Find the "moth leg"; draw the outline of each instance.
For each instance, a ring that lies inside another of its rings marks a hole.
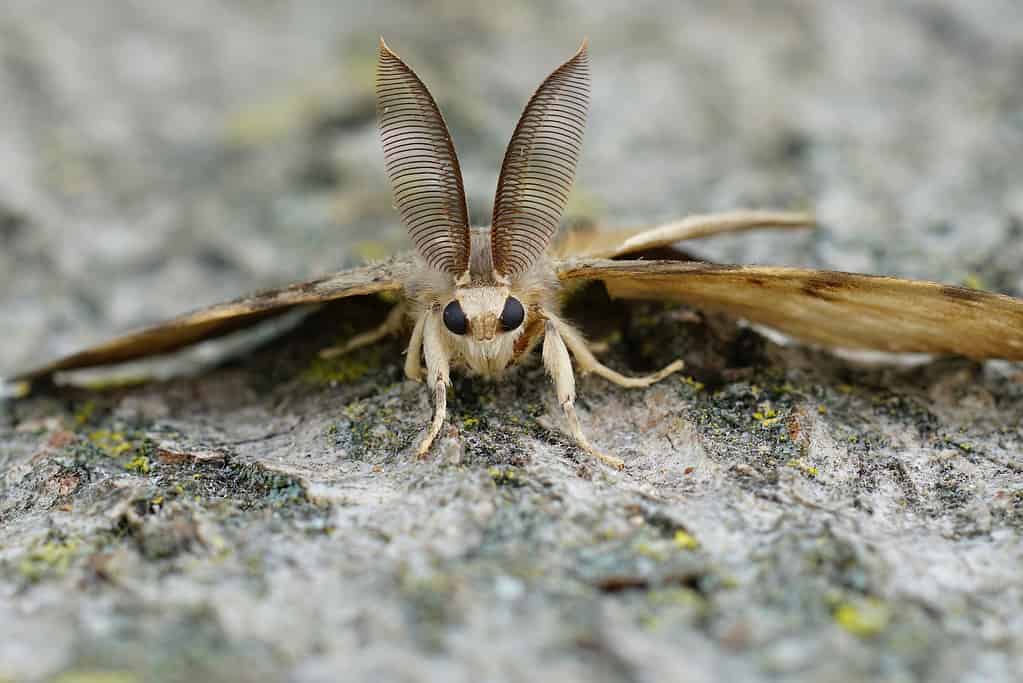
[[[404,303],[399,303],[392,307],[384,321],[374,329],[356,335],[339,345],[323,349],[319,353],[320,357],[326,359],[337,357],[378,342],[386,337],[400,333],[403,328],[408,309]]]
[[[446,393],[450,380],[449,374],[450,368],[449,352],[444,343],[440,325],[440,314],[432,311],[424,316],[422,337],[428,381],[434,392],[434,412],[431,424],[416,449],[417,457],[421,458],[425,456],[443,425],[446,415]]]
[[[557,398],[564,412],[572,437],[580,448],[607,464],[617,469],[624,469],[624,461],[599,450],[592,445],[583,433],[574,405],[575,395],[575,381],[570,357],[566,346],[556,326],[549,319],[545,326],[545,333],[542,354],[544,364],[554,383]]]
[[[812,228],[815,224],[815,217],[812,213],[754,210],[735,211],[709,214],[693,215],[680,220],[650,228],[625,240],[614,252],[618,256],[657,247],[668,246],[684,240],[760,228]]]
[[[424,380],[422,365],[422,360],[424,341],[424,327],[429,314],[424,312],[417,319],[413,328],[406,354],[404,369],[405,374],[408,379],[419,382]]]
[[[623,375],[601,363],[594,355],[579,332],[564,321],[548,313],[548,320],[558,331],[577,362],[581,373],[585,374],[591,372],[608,380],[617,385],[630,388],[641,388],[649,386],[682,369],[684,365],[683,360],[676,360],[655,373],[639,377],[630,377]]]

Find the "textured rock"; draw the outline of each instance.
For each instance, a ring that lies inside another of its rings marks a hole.
[[[1017,365],[949,360],[891,363],[775,344],[725,319],[697,319],[657,305],[623,307],[590,292],[573,310],[593,337],[609,339],[608,364],[638,372],[684,356],[689,377],[630,392],[587,377],[578,387],[584,422],[597,443],[628,461],[624,474],[598,467],[561,435],[557,406],[536,358],[498,385],[458,376],[452,393],[450,425],[425,463],[408,453],[430,410],[423,387],[402,381],[398,340],[332,364],[315,361],[316,350],[383,311],[374,299],[322,310],[287,337],[214,371],[142,386],[55,392],[0,406],[0,679],[139,680],[562,680],[1018,680],[1023,673],[1023,458],[1023,382]],[[30,2],[7,2],[0,23],[0,300],[4,326],[0,375],[121,330],[258,287],[329,271],[404,245],[386,188],[373,120],[372,69],[378,33],[419,70],[438,98],[459,147],[474,218],[485,223],[503,146],[531,88],[588,34],[595,76],[592,115],[572,211],[616,223],[656,222],[690,212],[738,207],[815,207],[824,225],[814,236],[758,235],[697,244],[693,250],[719,260],[798,264],[915,276],[1023,294],[1019,162],[1023,148],[1023,46],[1016,3],[775,3],[522,5],[484,10],[451,2],[430,12],[398,5],[371,11],[359,3],[215,4],[96,3],[41,10]]]

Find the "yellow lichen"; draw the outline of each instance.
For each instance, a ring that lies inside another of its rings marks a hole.
[[[701,391],[705,386],[704,384],[696,380],[690,376],[681,376],[681,382],[689,386],[696,392]]]
[[[31,390],[31,383],[26,381],[10,382],[5,384],[0,380],[0,399],[5,397],[14,398],[24,398],[28,396]]]
[[[520,485],[524,483],[521,479],[516,469],[511,467],[504,468],[496,467],[492,467],[487,470],[489,475],[496,485],[500,486],[509,485]]]
[[[797,459],[796,458],[789,460],[786,464],[786,466],[799,470],[809,477],[816,477],[820,474],[818,468],[802,459]]]
[[[126,470],[135,472],[144,475],[149,473],[150,469],[149,459],[144,455],[138,455],[123,466]]]
[[[887,627],[891,617],[890,609],[882,602],[873,597],[855,603],[849,602],[842,602],[837,605],[833,614],[836,623],[851,634],[864,638],[875,637]]]
[[[683,530],[677,530],[674,535],[673,540],[675,546],[682,550],[695,550],[699,548],[700,544],[696,538]]]
[[[645,542],[640,542],[635,544],[634,549],[637,554],[659,561],[667,559],[667,554],[661,544],[655,545]]]
[[[690,588],[680,587],[671,587],[667,588],[654,589],[648,592],[647,603],[657,606],[686,607],[700,608],[706,604],[706,599],[698,592]]]
[[[768,428],[778,423],[782,419],[773,408],[769,404],[765,404],[763,408],[753,414],[753,418],[759,422],[762,427]]]
[[[977,290],[986,290],[987,288],[981,278],[976,274],[970,273],[963,279],[962,284],[965,287]]]
[[[106,454],[111,457],[119,457],[135,448],[134,444],[126,438],[125,434],[119,431],[101,430],[97,430],[89,433],[88,438],[91,443],[96,446]]]

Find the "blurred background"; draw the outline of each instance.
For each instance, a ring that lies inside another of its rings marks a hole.
[[[697,244],[693,250],[718,260],[794,264],[921,277],[1023,294],[1023,180],[1023,12],[1017,0],[815,2],[811,0],[696,2],[456,2],[218,1],[61,3],[6,0],[0,13],[0,376],[138,325],[260,288],[339,269],[407,246],[392,206],[375,128],[373,90],[376,44],[380,34],[419,73],[435,95],[448,121],[460,155],[474,222],[487,223],[500,160],[517,116],[540,79],[590,37],[594,87],[591,116],[570,213],[617,225],[655,223],[695,212],[740,208],[814,208],[823,223],[817,235],[752,235]]]

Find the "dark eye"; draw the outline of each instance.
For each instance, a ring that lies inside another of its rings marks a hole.
[[[443,309],[443,321],[448,330],[455,334],[463,335],[467,332],[468,322],[463,310],[457,300],[453,300]]]
[[[507,297],[500,319],[502,328],[506,331],[510,331],[519,327],[523,323],[525,311],[521,303],[513,297]]]

